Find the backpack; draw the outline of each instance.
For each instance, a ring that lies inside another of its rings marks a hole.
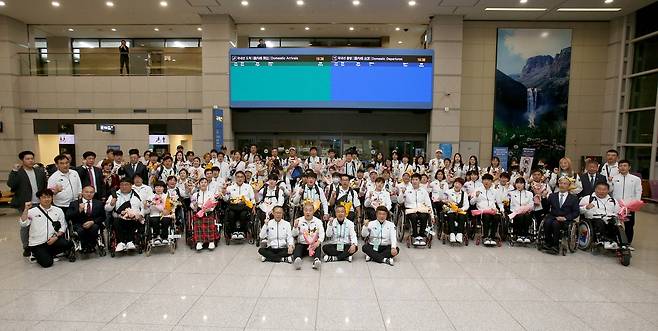
[[[264,201],[267,196],[268,185],[265,185],[263,189],[263,192],[262,197],[260,203],[264,202]],[[275,191],[275,197],[278,198],[279,194],[280,188],[279,184],[277,183]]]

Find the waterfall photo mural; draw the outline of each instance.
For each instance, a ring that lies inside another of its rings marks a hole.
[[[536,149],[535,161],[544,158],[553,167],[557,166],[557,161],[564,156],[571,55],[571,29],[504,29],[498,29],[494,104],[493,147],[509,147],[510,156],[519,160],[523,147]]]

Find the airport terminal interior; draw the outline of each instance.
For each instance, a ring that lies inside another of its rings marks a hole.
[[[658,330],[658,0],[0,0],[0,330]]]

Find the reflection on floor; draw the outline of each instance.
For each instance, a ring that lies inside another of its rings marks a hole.
[[[656,214],[638,214],[636,249],[630,267],[622,267],[615,258],[580,252],[564,257],[542,254],[533,248],[448,247],[438,243],[431,249],[402,249],[395,267],[365,262],[361,252],[352,264],[345,262],[324,264],[320,271],[312,270],[308,260],[299,272],[287,264],[260,263],[254,246],[242,245],[220,246],[213,252],[195,253],[183,245],[172,255],[164,251],[155,253],[149,258],[143,255],[81,259],[74,263],[58,262],[49,270],[26,262],[19,254],[17,215],[12,212],[0,219],[0,330],[42,329],[55,330],[115,330],[259,329],[392,330],[396,329],[417,330],[465,329],[476,330],[564,330],[568,329],[621,330],[658,330],[658,227]]]

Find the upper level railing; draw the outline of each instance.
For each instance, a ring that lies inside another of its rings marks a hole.
[[[113,52],[103,49],[81,49],[81,52],[71,53],[52,53],[40,52],[18,53],[20,59],[21,75],[64,76],[114,76],[123,75],[150,76],[190,76],[201,75],[202,64],[201,49],[191,49],[187,48],[162,51],[131,51],[129,55],[122,57],[117,51]]]

